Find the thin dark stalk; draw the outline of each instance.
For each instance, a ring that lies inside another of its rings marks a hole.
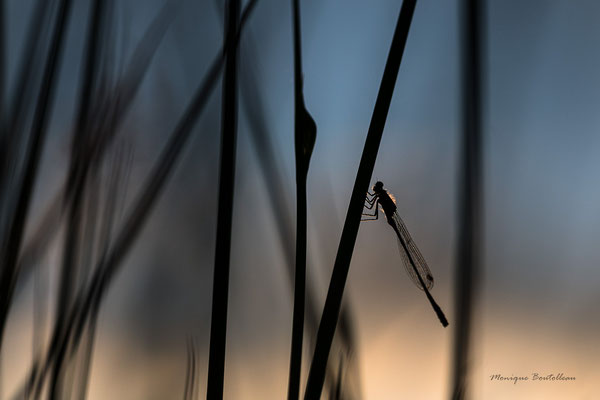
[[[302,182],[297,182],[297,213],[296,246],[296,254],[293,315],[289,378],[288,391],[288,400],[295,400],[299,399],[302,354],[303,340],[305,305],[306,279],[306,240],[307,216],[306,181]]]
[[[481,55],[484,30],[484,2],[479,0],[466,0],[461,2],[462,26],[462,64],[463,128],[459,199],[458,203],[459,229],[457,237],[455,290],[456,330],[454,342],[452,390],[452,398],[458,400],[468,398],[468,384],[471,332],[474,307],[476,301],[478,284],[480,277],[480,263],[482,236],[482,198],[483,194],[482,183],[482,120],[481,115],[482,83]]]
[[[90,7],[90,20],[89,29],[85,53],[83,62],[84,68],[81,91],[79,98],[79,107],[75,131],[72,140],[71,163],[75,165],[78,154],[82,154],[83,146],[85,146],[85,139],[88,134],[87,130],[90,117],[90,110],[92,103],[92,97],[97,85],[99,74],[100,57],[102,52],[101,43],[104,20],[106,0],[93,0],[93,6]]]
[[[318,400],[321,395],[328,358],[336,327],[342,301],[343,294],[360,222],[366,194],[368,190],[379,147],[394,89],[412,18],[416,4],[416,0],[404,0],[401,8],[370,124],[347,214],[338,250],[319,328],[317,335],[317,340],[308,378],[305,396],[305,400]]]
[[[304,105],[303,92],[303,82],[301,48],[301,32],[299,0],[292,0],[294,52],[294,67],[295,121],[294,125],[295,137],[296,183],[297,193],[296,246],[294,298],[292,334],[288,391],[288,400],[295,400],[299,399],[304,325],[306,282],[307,215],[307,194],[306,183],[309,163],[316,135],[316,125],[308,113]]]
[[[18,120],[23,118],[23,114],[26,107],[29,103],[31,92],[31,81],[43,47],[41,39],[48,29],[51,12],[56,2],[55,0],[46,1],[44,0],[38,0],[32,19],[28,26],[23,52],[20,57],[19,67],[17,71],[17,75],[16,84],[11,94],[8,106],[10,106],[7,117],[7,121],[8,132],[14,132],[19,125]]]
[[[56,323],[57,327],[62,327],[71,303],[77,276],[76,263],[80,252],[79,239],[81,234],[83,211],[83,198],[90,166],[89,160],[80,158],[86,154],[85,148],[89,147],[90,135],[88,127],[92,95],[97,81],[97,67],[100,54],[100,42],[105,0],[95,0],[90,10],[90,25],[84,58],[84,74],[82,82],[77,121],[72,141],[71,163],[67,187],[72,187],[73,196],[65,198],[66,204],[69,208],[67,222],[67,234],[64,243],[62,268],[60,281]],[[50,395],[51,398],[60,398],[62,387],[62,366],[58,364],[53,373]],[[79,180],[76,175],[80,175]]]
[[[32,81],[37,70],[36,66],[41,64],[40,58],[42,53],[41,38],[45,37],[50,11],[55,2],[51,0],[40,0],[35,7],[34,15],[28,26],[25,42],[17,71],[16,85],[5,107],[0,134],[0,192],[7,193],[10,180],[10,170],[14,167],[16,155],[21,153],[17,150],[20,144],[20,135],[25,136],[22,131],[25,120],[25,111],[32,99],[33,86]],[[11,196],[5,196],[9,207],[14,207],[14,202]]]
[[[2,147],[2,143],[5,133],[5,126],[4,124],[6,116],[5,113],[5,105],[4,101],[5,91],[5,73],[6,69],[5,62],[5,19],[4,15],[5,13],[5,9],[4,0],[0,0],[0,150]]]
[[[29,144],[25,158],[25,169],[23,177],[19,186],[17,207],[11,222],[9,235],[3,259],[2,274],[0,281],[0,353],[5,324],[15,283],[15,273],[17,261],[35,182],[39,162],[44,144],[49,116],[53,106],[56,83],[56,74],[59,69],[60,61],[62,57],[63,44],[72,2],[71,0],[62,0],[60,5],[48,55],[30,134],[29,139]]]
[[[223,393],[226,344],[229,275],[230,265],[230,253],[235,175],[237,116],[237,48],[227,53],[223,83],[222,124],[221,141],[221,153],[216,241],[214,269],[210,341],[207,390],[207,399],[223,399]],[[240,14],[240,0],[229,0],[225,12],[225,42],[230,42],[237,32]]]
[[[61,284],[59,290],[58,314],[59,322],[70,302],[71,288],[75,279],[75,264],[77,257],[78,243],[81,227],[84,190],[86,186],[88,172],[91,166],[88,159],[83,159],[87,154],[86,150],[89,146],[90,136],[92,132],[88,129],[91,101],[98,74],[97,67],[100,54],[100,42],[104,0],[94,0],[94,5],[90,9],[90,27],[84,60],[84,74],[82,82],[77,121],[73,135],[69,177],[67,181],[67,191],[72,192],[72,196],[64,197],[65,206],[69,207],[67,226],[67,236],[65,241],[63,267],[61,275]]]

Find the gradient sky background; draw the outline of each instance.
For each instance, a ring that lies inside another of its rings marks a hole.
[[[600,78],[600,3],[590,0],[488,1],[484,133],[485,223],[483,277],[475,329],[472,382],[475,399],[591,399],[598,395],[600,314],[600,251],[597,242],[600,232]],[[401,263],[392,230],[382,221],[362,223],[357,241],[345,296],[354,311],[362,392],[365,400],[448,398],[453,330],[453,279],[460,121],[458,1],[418,1],[373,177],[383,181],[397,199],[399,211],[437,279],[433,293],[451,323],[443,330],[422,294],[410,282]],[[109,294],[102,311],[90,385],[90,399],[164,399],[181,397],[185,373],[185,337],[193,333],[200,349],[200,396],[205,396],[218,181],[220,96],[217,88],[176,171]],[[309,272],[322,302],[325,294],[362,148],[400,5],[400,1],[302,1],[304,88],[306,105],[318,125],[317,138],[308,178]],[[226,399],[282,399],[286,395],[292,304],[283,258],[265,185],[248,134],[248,122],[241,105],[240,110],[230,289],[225,390]],[[134,161],[128,195],[130,201],[221,44],[221,18],[217,2],[183,0],[124,127],[132,139]],[[262,95],[269,131],[278,150],[279,168],[288,181],[285,196],[294,211],[293,86],[290,4],[282,0],[260,0],[243,41],[239,68],[252,70]],[[76,93],[87,2],[78,1],[73,13],[50,140],[44,154],[41,184],[37,187],[34,214],[51,198],[64,176]],[[10,317],[2,362],[3,398],[20,382],[30,360],[32,283],[28,281]],[[116,35],[126,59],[163,0],[118,1]],[[9,84],[14,71],[32,1],[7,1]],[[517,383],[490,382],[490,374],[529,375],[534,372],[575,376],[576,382]],[[57,246],[45,260],[40,278],[55,292],[54,270],[61,250]]]

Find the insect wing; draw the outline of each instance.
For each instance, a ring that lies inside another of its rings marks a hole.
[[[402,260],[406,270],[411,279],[416,286],[423,290],[423,285],[424,283],[427,289],[432,289],[434,281],[430,270],[424,258],[414,242],[401,218],[400,217],[397,212],[394,212],[392,218],[398,238],[398,245]]]

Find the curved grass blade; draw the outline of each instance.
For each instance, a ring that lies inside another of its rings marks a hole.
[[[187,342],[187,363],[185,383],[183,400],[193,400],[195,397],[197,384],[196,377],[196,352],[194,340],[190,337]]]

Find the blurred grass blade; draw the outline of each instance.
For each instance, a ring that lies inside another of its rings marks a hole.
[[[96,97],[93,110],[93,114],[88,117],[93,120],[88,124],[94,128],[95,139],[89,141],[89,146],[82,149],[78,158],[86,161],[85,168],[100,163],[110,144],[116,137],[120,126],[131,106],[159,44],[174,14],[174,8],[172,1],[166,4],[153,21],[134,50],[132,60],[128,65],[123,76],[117,83],[116,87],[107,93],[108,78],[104,76],[98,84],[99,88],[95,91]],[[55,233],[60,225],[53,222],[61,219],[64,208],[61,203],[69,204],[74,192],[74,188],[78,186],[78,181],[86,175],[79,173],[73,175],[71,179],[58,190],[51,203],[57,207],[50,207],[41,220],[40,224],[34,229],[35,235],[25,244],[18,263],[16,274],[22,273],[23,280],[27,280],[33,266],[46,251],[52,240],[56,237]]]
[[[334,391],[332,398],[335,400],[341,400],[342,398],[342,389],[343,385],[341,384],[343,383],[344,367],[343,358],[340,357],[338,371],[336,379],[335,393]]]
[[[190,336],[187,343],[187,363],[185,384],[184,395],[184,400],[193,400],[195,397],[197,384],[196,377],[196,352],[194,340]]]
[[[76,267],[81,255],[81,240],[84,206],[83,208],[84,191],[86,187],[89,170],[92,164],[86,156],[86,150],[91,147],[91,132],[89,128],[90,112],[92,97],[98,81],[98,67],[101,51],[102,28],[105,23],[104,7],[109,2],[102,0],[95,0],[90,7],[89,28],[87,39],[83,55],[83,73],[77,118],[72,140],[71,158],[67,183],[67,189],[73,196],[64,196],[64,207],[68,209],[68,215],[66,227],[66,235],[63,248],[63,258],[58,291],[58,298],[55,322],[56,330],[60,332],[65,326],[65,320],[72,301],[79,272]],[[59,362],[54,364],[49,391],[50,398],[57,398],[70,397],[69,393],[70,387],[66,388],[67,392],[63,393],[64,380],[66,376],[66,372],[62,364]]]
[[[454,341],[452,388],[452,398],[458,400],[469,398],[468,393],[469,361],[472,357],[470,353],[473,315],[479,285],[481,256],[483,199],[482,176],[482,105],[482,54],[485,37],[485,0],[463,0],[460,4],[461,9],[462,59],[462,130],[463,128],[461,163],[459,179],[460,183],[458,206],[458,230],[456,246],[455,305],[457,323]]]
[[[66,235],[63,248],[63,259],[58,292],[58,298],[56,314],[56,325],[59,330],[63,325],[75,291],[74,285],[77,278],[77,261],[80,255],[80,241],[82,226],[84,192],[86,185],[90,166],[89,159],[85,158],[86,149],[90,147],[90,139],[89,118],[92,95],[97,83],[97,69],[100,52],[100,42],[104,13],[105,0],[94,0],[90,9],[88,38],[84,52],[83,69],[83,75],[76,126],[73,133],[69,177],[67,181],[67,190],[72,192],[72,196],[64,198],[65,206],[68,210],[66,229]],[[54,371],[52,380],[50,397],[63,397],[61,393],[61,370],[60,365]]]
[[[95,173],[90,179],[89,188],[85,194],[89,197],[88,210],[89,217],[86,221],[86,235],[83,243],[90,243],[89,247],[83,250],[85,258],[81,263],[81,271],[79,271],[79,288],[85,287],[93,258],[94,242],[101,260],[109,250],[110,236],[117,217],[117,209],[125,195],[131,163],[131,149],[125,145],[116,146],[114,157],[109,166],[108,176],[106,184],[101,183]],[[79,357],[73,364],[75,398],[83,400],[86,396],[90,375],[91,365],[95,340],[97,323],[97,313],[94,313],[86,327],[81,348],[78,352]],[[95,210],[101,197],[104,198],[100,221]],[[105,195],[101,196],[100,188],[106,187]],[[77,352],[78,348],[73,345],[73,352]]]
[[[71,323],[81,325],[88,316],[93,303],[99,303],[118,270],[120,264],[143,225],[148,214],[151,210],[188,139],[195,123],[216,85],[223,64],[224,56],[239,40],[239,36],[245,22],[256,4],[258,0],[251,0],[244,10],[237,36],[234,41],[227,43],[226,47],[213,63],[184,114],[179,121],[166,146],[144,184],[142,189],[115,240],[108,254],[96,271],[87,290],[79,296],[79,308],[71,313]]]
[[[97,314],[105,294],[118,271],[122,261],[142,228],[146,219],[159,196],[179,156],[191,134],[193,128],[217,82],[225,56],[239,41],[242,29],[259,0],[251,0],[246,6],[242,15],[237,33],[231,41],[227,42],[222,52],[216,57],[169,139],[158,160],[142,186],[142,190],[135,200],[107,255],[99,263],[87,288],[80,291],[69,314],[63,336],[55,329],[52,334],[48,351],[43,359],[39,359],[32,367],[25,386],[17,391],[17,395],[34,390],[39,394],[46,376],[51,366],[67,354],[67,348],[77,348],[86,323]]]
[[[56,87],[57,73],[60,67],[65,33],[68,23],[72,0],[62,0],[58,12],[42,80],[42,84],[36,106],[24,163],[24,172],[18,187],[18,199],[15,212],[11,219],[8,239],[3,249],[2,266],[0,281],[0,352],[2,348],[2,340],[16,278],[16,266],[29,209],[30,201],[32,196],[39,163],[45,139],[47,127],[54,101],[54,95]]]
[[[305,400],[318,400],[321,395],[328,358],[336,327],[341,305],[345,285],[360,222],[365,196],[369,186],[396,81],[412,18],[416,4],[416,0],[404,0],[402,4],[373,113],[350,202],[334,266],[333,271],[317,336],[317,340],[309,374],[305,395]]]
[[[4,141],[6,136],[5,118],[7,117],[5,107],[4,98],[6,77],[5,79],[6,72],[5,41],[5,7],[4,0],[0,0],[0,157],[3,161],[0,162],[0,191],[2,188],[1,180],[2,172],[2,165],[4,162],[4,158],[6,154],[4,150]],[[1,207],[0,209],[0,216],[1,214]]]
[[[26,136],[23,130],[26,117],[26,112],[33,101],[33,92],[34,82],[37,82],[37,73],[42,62],[43,52],[43,43],[47,33],[51,11],[54,7],[55,0],[39,0],[38,4],[34,6],[34,15],[28,26],[25,42],[17,71],[16,85],[3,110],[0,129],[0,193],[8,193],[12,172],[18,168],[18,155],[21,154],[20,149],[22,138]],[[13,212],[6,208],[14,207],[14,201],[11,196],[5,195],[2,199],[0,211],[0,226],[4,225],[3,217],[8,219]]]

